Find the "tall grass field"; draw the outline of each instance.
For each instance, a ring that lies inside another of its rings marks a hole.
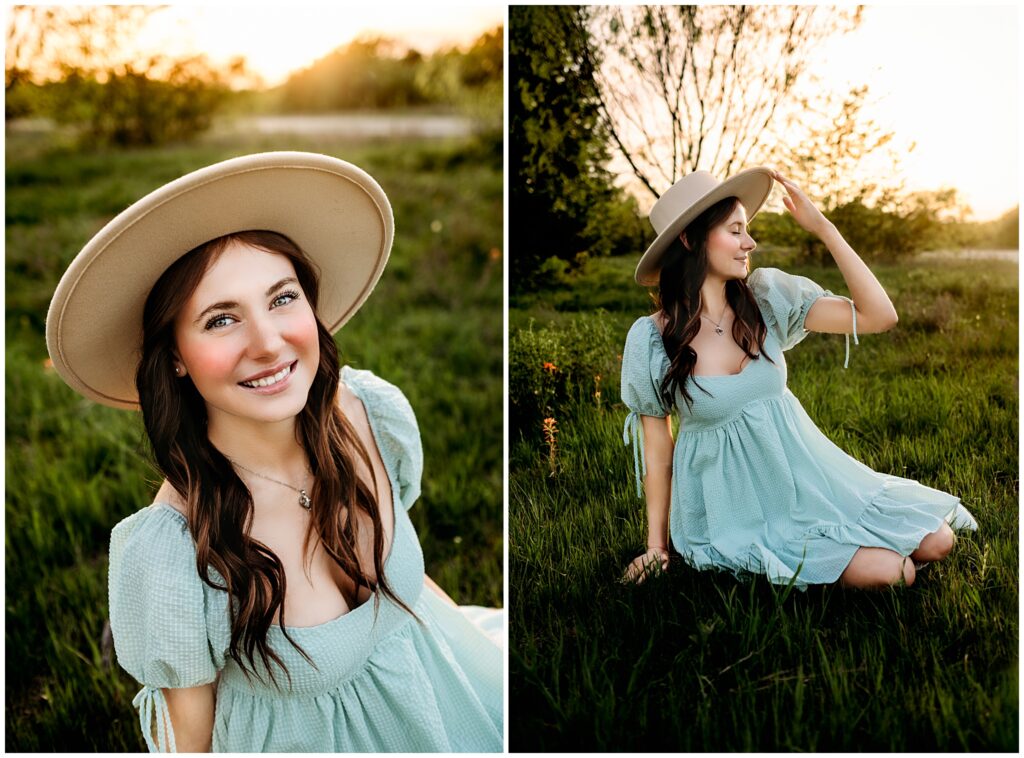
[[[642,552],[646,537],[646,504],[636,496],[631,449],[623,446],[622,429],[627,410],[619,399],[619,369],[625,334],[636,317],[652,312],[646,292],[632,283],[634,258],[589,261],[579,273],[554,272],[550,290],[515,298],[510,309],[511,478],[509,487],[510,635],[510,748],[516,751],[1018,751],[1018,271],[1013,261],[945,261],[871,265],[899,312],[899,325],[889,333],[862,335],[844,371],[844,337],[813,333],[786,354],[790,388],[825,435],[865,465],[958,495],[979,522],[978,532],[962,532],[949,558],[921,570],[913,587],[871,592],[822,585],[794,591],[757,577],[741,582],[728,573],[695,571],[675,553],[668,572],[635,587],[617,582],[630,559]],[[850,295],[837,268],[781,265],[756,252],[754,262],[806,275],[834,293]]]
[[[46,308],[61,273],[87,240],[117,213],[148,192],[189,171],[229,157],[265,150],[294,149],[327,153],[356,163],[377,179],[393,203],[396,234],[390,262],[372,297],[336,337],[345,364],[370,370],[403,389],[417,415],[426,454],[422,496],[410,513],[423,547],[427,573],[459,603],[502,606],[502,156],[472,139],[453,141],[349,141],[339,138],[209,138],[195,144],[150,149],[81,153],[43,136],[8,133],[6,151],[6,749],[10,751],[145,751],[132,701],[140,686],[117,666],[110,640],[104,634],[107,611],[107,555],[110,530],[118,521],[151,502],[160,478],[150,463],[139,414],[94,405],[70,391],[48,365],[44,334]]]

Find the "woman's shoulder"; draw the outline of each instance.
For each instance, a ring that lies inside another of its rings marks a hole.
[[[627,354],[632,361],[642,357],[660,363],[663,357],[664,349],[662,330],[664,326],[664,316],[659,312],[654,314],[637,318],[631,326],[627,334],[624,352],[624,361]]]
[[[390,402],[408,405],[408,401],[402,391],[395,385],[367,369],[357,369],[347,365],[341,368],[339,387],[340,401],[352,403],[356,399],[363,401],[364,405]]]
[[[156,532],[167,530],[175,533],[183,531],[187,533],[187,518],[179,506],[174,505],[158,497],[153,502],[125,517],[114,526],[113,533],[124,536],[141,532],[151,531]]]
[[[369,428],[387,467],[394,473],[400,487],[403,504],[408,508],[418,495],[423,462],[419,429],[414,411],[405,395],[398,387],[369,371],[346,366],[342,368],[339,385],[339,405],[350,418],[361,419],[364,411]]]
[[[409,401],[403,392],[395,385],[381,378],[369,370],[344,366],[341,370],[339,386],[339,403],[346,414],[357,417],[364,411],[375,431],[381,425],[387,430],[402,429],[408,426],[416,426],[415,414]]]
[[[664,316],[660,311],[653,314],[638,317],[632,324],[628,333],[632,335],[649,334],[654,333],[660,336],[664,325]]]
[[[193,566],[194,546],[185,514],[166,502],[156,501],[127,516],[115,525],[111,532],[110,549],[112,556],[127,557],[131,563],[141,560],[167,561],[176,564],[188,559],[187,564]]]
[[[780,269],[769,267],[761,267],[755,269],[748,274],[746,282],[756,296],[762,294],[781,276],[785,274]]]
[[[193,592],[202,594],[201,583],[196,567],[196,549],[185,515],[166,503],[155,502],[122,519],[112,530],[110,539],[108,576],[112,614],[124,603],[131,605],[134,601],[125,597],[148,593],[170,597]]]
[[[816,293],[822,290],[817,283],[805,276],[789,273],[780,269],[771,267],[760,267],[750,272],[747,278],[747,283],[755,295],[764,298],[771,296],[789,299],[801,297],[808,292]]]

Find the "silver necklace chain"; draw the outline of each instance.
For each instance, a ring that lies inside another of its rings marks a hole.
[[[306,510],[311,510],[312,501],[305,489],[298,488],[285,482],[255,471],[229,458],[232,464],[256,476],[289,488],[299,494],[298,504]]]
[[[717,334],[722,335],[724,332],[720,325],[721,321],[724,320],[725,312],[723,312],[723,315],[718,323],[715,322],[707,316],[703,314],[701,314],[702,317],[707,319],[715,325],[715,329]]]

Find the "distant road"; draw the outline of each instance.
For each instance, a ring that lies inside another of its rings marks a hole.
[[[962,260],[1001,260],[1014,262],[1019,264],[1019,250],[1014,249],[998,250],[970,249],[962,250],[948,250],[928,251],[917,254],[915,258],[924,261],[945,258],[952,258]]]
[[[393,137],[397,136],[439,138],[462,137],[472,133],[472,122],[467,118],[458,115],[365,113],[359,114],[273,115],[238,117],[227,120],[215,127],[216,131],[236,131],[261,134],[285,134],[366,137]]]
[[[268,115],[218,118],[212,130],[214,133],[282,134],[291,134],[309,136],[349,136],[357,138],[382,137],[456,138],[471,135],[473,128],[472,120],[458,115],[435,114],[343,113],[337,114],[294,115]],[[50,132],[56,127],[51,119],[33,118],[8,121],[5,128],[11,132]]]

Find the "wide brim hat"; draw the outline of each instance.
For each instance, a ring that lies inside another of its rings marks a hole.
[[[371,293],[388,260],[393,238],[393,214],[385,193],[370,175],[351,163],[326,155],[291,151],[261,153],[234,158],[194,171],[151,192],[107,223],[75,257],[56,288],[46,319],[46,345],[55,370],[72,388],[89,399],[116,408],[138,409],[135,375],[141,356],[143,308],[152,286],[172,263],[199,245],[226,234],[250,230],[269,230],[288,236],[304,251],[320,271],[320,296],[316,314],[332,334],[351,318]]]
[[[666,252],[691,221],[714,204],[731,196],[736,196],[745,208],[749,222],[766,201],[773,187],[772,170],[765,167],[754,167],[742,171],[722,182],[706,171],[700,170],[683,177],[661,196],[652,208],[649,219],[658,236],[641,257],[635,273],[636,280],[640,285],[651,286],[657,285]]]

